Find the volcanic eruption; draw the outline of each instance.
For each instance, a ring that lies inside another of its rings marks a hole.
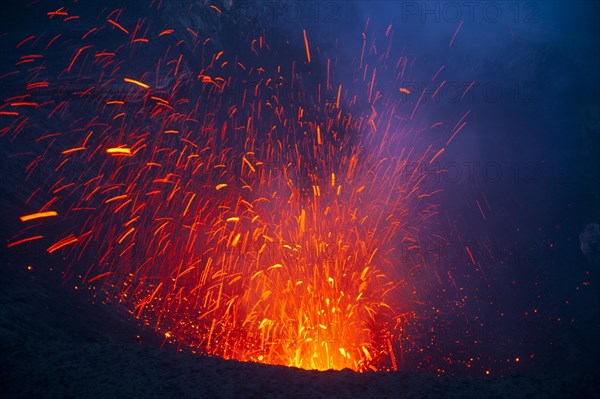
[[[443,84],[437,74],[431,79],[434,89],[415,92],[404,84],[410,80],[414,59],[396,50],[393,25],[372,34],[367,23],[349,64],[337,48],[325,50],[311,44],[311,30],[285,39],[270,36],[268,29],[237,30],[235,51],[220,38],[207,33],[212,25],[230,26],[238,15],[216,6],[203,6],[204,27],[175,28],[135,15],[132,9],[102,9],[94,19],[80,14],[75,4],[46,12],[50,23],[64,26],[65,34],[50,35],[43,32],[25,38],[16,48],[22,52],[15,69],[2,77],[18,93],[6,100],[0,112],[5,121],[1,134],[32,149],[26,171],[35,184],[24,201],[30,213],[21,217],[24,227],[7,246],[43,246],[49,257],[61,257],[61,273],[78,288],[86,287],[97,300],[118,303],[168,340],[199,353],[239,360],[323,370],[349,368],[357,371],[398,369],[411,338],[404,328],[420,316],[414,305],[423,300],[412,272],[427,265],[402,255],[402,250],[419,248],[419,236],[436,218],[435,188],[427,184],[420,168],[431,164],[465,125],[466,113],[456,124],[427,120],[420,112],[425,95],[434,98]],[[149,5],[165,13],[161,1]]]

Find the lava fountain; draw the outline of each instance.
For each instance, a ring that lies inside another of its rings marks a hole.
[[[287,59],[276,51],[281,44],[264,33],[246,35],[235,53],[201,30],[162,27],[146,19],[124,18],[124,9],[102,10],[96,19],[82,23],[73,10],[64,7],[46,12],[50,22],[70,34],[34,34],[16,46],[25,53],[16,63],[18,72],[2,76],[19,93],[4,99],[2,138],[29,144],[28,175],[44,176],[24,202],[30,213],[20,217],[25,227],[7,246],[45,245],[48,254],[65,258],[64,276],[90,288],[100,300],[118,303],[168,339],[202,353],[232,359],[323,370],[350,368],[356,371],[398,369],[403,357],[403,326],[417,315],[412,305],[420,296],[411,278],[411,269],[424,266],[405,260],[399,249],[418,246],[417,234],[436,213],[436,205],[418,167],[432,163],[445,149],[421,141],[420,132],[438,128],[446,134],[445,123],[424,123],[418,114],[425,92],[413,93],[404,86],[412,60],[393,51],[393,27],[388,27],[380,50],[365,27],[361,50],[348,68],[341,60],[311,44],[311,32],[305,30]],[[213,5],[207,15],[223,24],[233,16]],[[448,135],[453,137],[464,125],[458,124]]]

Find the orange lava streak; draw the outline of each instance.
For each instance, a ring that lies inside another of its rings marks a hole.
[[[75,62],[83,51],[87,49],[93,47],[91,46],[85,46],[79,49],[78,50],[72,60],[67,69],[67,72],[70,72]]]
[[[150,86],[146,84],[136,80],[128,78],[123,78],[124,82],[134,84],[141,87],[145,89],[149,89],[150,87]]]
[[[52,253],[63,247],[76,243],[78,240],[78,238],[71,234],[71,235],[59,241],[51,246],[47,249],[47,252]]]
[[[43,238],[43,236],[39,235],[37,236],[29,237],[27,238],[12,242],[7,244],[8,249],[9,248],[28,242],[36,240]]]
[[[52,217],[58,215],[57,212],[53,211],[49,211],[45,212],[40,212],[32,214],[21,216],[20,219],[23,223],[24,222],[40,218]]]
[[[112,272],[107,272],[100,274],[90,279],[86,282],[91,283],[100,279],[104,277],[106,277],[112,274]]]
[[[111,19],[108,19],[107,21],[122,31],[127,34],[130,32],[121,25],[115,21]]]
[[[133,154],[131,154],[131,149],[129,148],[124,147],[121,147],[117,148],[108,148],[105,152],[114,156],[123,155],[129,156]]]
[[[310,49],[309,47],[307,35],[306,30],[303,30],[303,34],[305,46],[307,58],[308,63],[312,62],[311,61]]]

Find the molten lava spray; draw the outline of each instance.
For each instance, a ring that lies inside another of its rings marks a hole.
[[[141,18],[124,18],[122,9],[104,10],[75,34],[43,34],[24,39],[17,48],[25,54],[16,62],[18,74],[3,75],[20,92],[2,104],[3,138],[30,143],[31,155],[25,171],[44,177],[24,203],[31,213],[20,218],[26,227],[8,246],[46,244],[47,253],[66,259],[65,277],[89,286],[99,299],[117,302],[169,340],[203,353],[225,358],[314,369],[386,370],[400,368],[403,354],[403,326],[417,316],[412,305],[420,298],[410,272],[421,265],[405,260],[400,249],[418,246],[417,234],[436,212],[431,194],[418,170],[444,152],[418,138],[422,132],[445,124],[421,122],[418,109],[425,93],[413,93],[404,86],[412,59],[394,53],[393,28],[385,30],[385,42],[378,44],[365,27],[361,52],[348,64],[311,43],[311,30],[290,39],[293,58],[282,56],[266,33],[244,35],[238,52],[226,48],[205,32],[189,28],[178,31]],[[72,27],[79,15],[65,7],[47,12],[52,24]],[[234,17],[214,6],[203,10],[222,24]]]

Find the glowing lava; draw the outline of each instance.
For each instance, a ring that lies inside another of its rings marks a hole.
[[[47,252],[59,252],[69,261],[64,276],[78,279],[93,288],[98,298],[122,303],[129,311],[172,341],[224,358],[317,369],[397,369],[402,359],[402,326],[415,315],[409,301],[417,295],[409,273],[416,265],[402,259],[400,247],[417,246],[417,233],[436,210],[417,167],[430,162],[443,151],[421,146],[416,136],[424,130],[414,117],[423,96],[402,87],[409,58],[377,52],[375,44],[363,48],[349,79],[335,70],[339,60],[324,55],[310,44],[310,31],[299,37],[296,60],[273,63],[278,59],[265,35],[249,38],[243,56],[223,50],[199,31],[175,32],[140,19],[133,27],[120,19],[122,9],[100,15],[94,28],[81,34],[81,43],[50,34],[19,45],[31,52],[54,51],[64,57],[54,76],[51,66],[35,69],[36,57],[18,70],[30,78],[25,93],[4,103],[3,115],[15,112],[2,135],[36,142],[26,171],[52,171],[26,202],[30,214],[22,217],[23,223],[43,218],[40,224],[65,233],[46,243]],[[43,240],[34,227],[26,229],[8,245],[35,245]],[[25,129],[32,115],[53,123],[43,131]],[[67,24],[72,16],[65,8],[48,15]],[[42,87],[55,88],[55,97],[47,98],[35,91]],[[391,26],[385,34],[391,46]],[[378,74],[386,77],[380,85]]]

